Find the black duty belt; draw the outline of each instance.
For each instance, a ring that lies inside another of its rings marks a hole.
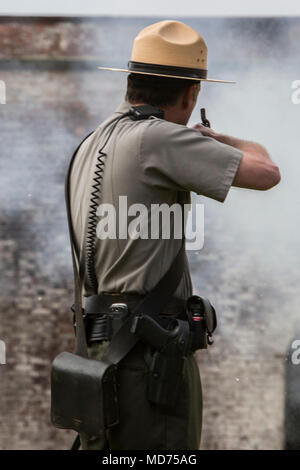
[[[84,298],[84,317],[87,339],[88,343],[106,341],[110,341],[113,335],[118,331],[132,310],[133,310],[142,302],[145,297],[144,295],[130,294],[101,294]],[[185,307],[186,301],[183,299],[172,297],[163,311],[158,313],[164,316],[172,315],[178,318],[185,319]],[[125,303],[128,307],[129,313],[119,312],[115,312],[111,313],[109,310],[110,306],[115,303]]]

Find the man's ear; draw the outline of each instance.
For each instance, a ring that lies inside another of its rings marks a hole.
[[[198,86],[198,84],[193,84],[187,87],[184,92],[182,96],[182,103],[183,109],[185,109],[189,106],[191,101],[196,103],[200,88],[200,82]]]

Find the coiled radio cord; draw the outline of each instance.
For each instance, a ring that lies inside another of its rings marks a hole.
[[[98,283],[95,268],[95,244],[97,220],[96,214],[99,203],[101,199],[101,185],[103,177],[105,162],[105,157],[108,155],[103,151],[109,140],[116,126],[120,120],[130,115],[130,113],[126,113],[118,117],[111,123],[115,123],[110,130],[104,144],[98,152],[96,164],[95,175],[93,179],[92,191],[90,199],[87,231],[86,248],[86,269],[88,281],[95,295],[98,291]]]

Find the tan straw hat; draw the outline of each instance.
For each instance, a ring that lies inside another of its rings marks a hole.
[[[226,83],[234,83],[236,82],[207,78],[207,46],[202,36],[193,29],[182,22],[170,20],[164,20],[151,25],[143,29],[136,37],[133,44],[131,58],[126,69],[106,67],[98,67],[99,69],[115,71],[175,78]]]

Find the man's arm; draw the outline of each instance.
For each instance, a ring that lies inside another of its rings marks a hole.
[[[279,168],[274,164],[265,148],[259,144],[254,142],[246,141],[220,134],[211,129],[197,123],[193,128],[198,130],[205,136],[211,137],[220,142],[236,148],[243,152],[243,156],[240,164],[234,179],[232,185],[238,187],[259,190],[266,190],[271,188],[279,183],[281,178]]]

